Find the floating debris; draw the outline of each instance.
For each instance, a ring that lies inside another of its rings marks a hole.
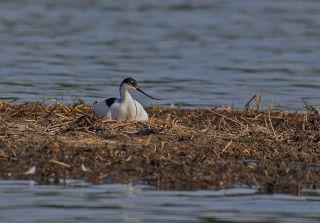
[[[36,173],[36,166],[34,166],[32,167],[23,174],[27,175],[32,175]]]

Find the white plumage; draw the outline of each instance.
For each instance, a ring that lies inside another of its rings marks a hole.
[[[95,102],[93,105],[93,112],[95,115],[107,117],[109,119],[123,121],[130,120],[128,121],[136,120],[140,121],[144,120],[148,120],[148,115],[141,104],[131,96],[131,92],[138,91],[142,93],[151,98],[159,100],[150,96],[144,92],[139,88],[138,89],[137,81],[131,77],[124,79],[120,86],[120,98],[110,98],[105,100],[101,102]]]

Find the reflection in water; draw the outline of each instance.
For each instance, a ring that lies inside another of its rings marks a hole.
[[[122,79],[128,76],[132,76],[141,82],[141,86],[153,95],[167,99],[160,102],[164,105],[207,106],[225,105],[240,108],[257,92],[262,92],[263,107],[268,107],[272,98],[277,105],[290,109],[303,109],[301,98],[305,98],[312,104],[319,104],[318,89],[320,85],[319,74],[320,69],[319,64],[320,49],[319,44],[320,33],[319,24],[320,18],[318,1],[312,0],[306,4],[290,0],[261,2],[254,4],[249,0],[238,2],[199,0],[201,1],[154,1],[150,2],[140,1],[63,1],[59,0],[53,2],[36,0],[23,2],[15,0],[0,2],[0,39],[1,43],[0,68],[0,99],[20,98],[18,102],[41,100],[45,98],[56,98],[66,103],[71,103],[71,96],[85,99],[88,103],[118,95],[118,86]],[[155,103],[144,97],[137,94],[138,99],[145,104]]]
[[[147,186],[119,185],[92,185],[82,182],[72,181],[68,182],[68,186],[40,186],[31,181],[0,181],[0,220],[7,222],[83,222],[270,222],[270,218],[274,222],[316,222],[319,217],[320,203],[320,191],[314,191],[308,195],[302,196],[278,195],[258,195],[256,189],[241,189],[194,191],[159,191]]]

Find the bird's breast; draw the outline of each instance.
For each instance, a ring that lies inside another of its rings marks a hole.
[[[136,119],[137,111],[137,104],[132,100],[129,101],[125,103],[122,103],[119,107],[120,112],[122,117],[125,117],[126,120],[134,120]]]

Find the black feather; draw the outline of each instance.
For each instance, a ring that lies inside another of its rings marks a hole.
[[[113,102],[117,99],[115,98],[109,98],[105,100],[106,103],[108,107],[110,107],[115,103]]]

